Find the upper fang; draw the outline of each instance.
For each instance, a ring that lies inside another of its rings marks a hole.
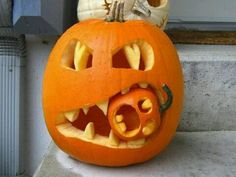
[[[71,122],[73,122],[78,118],[80,110],[76,110],[72,111],[64,113],[65,117]]]
[[[134,43],[135,44],[128,45],[127,44],[124,48],[125,57],[126,55],[128,62],[132,69],[138,70],[139,69],[140,61],[140,54],[141,56],[140,50],[138,45]]]
[[[109,100],[96,104],[99,108],[103,111],[104,115],[107,115],[107,111],[109,102]]]
[[[88,111],[89,111],[89,107],[84,107],[82,108],[85,115],[87,115]]]

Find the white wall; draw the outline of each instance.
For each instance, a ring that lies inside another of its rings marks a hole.
[[[26,36],[27,48],[26,78],[26,82],[25,105],[26,109],[25,126],[25,155],[24,157],[26,173],[27,175],[32,176],[32,175],[38,166],[41,161],[43,156],[46,151],[51,139],[46,128],[42,111],[42,102],[41,98],[42,84],[43,73],[47,60],[49,54],[56,40],[52,38],[47,37],[48,44],[43,43],[41,38],[33,36]]]

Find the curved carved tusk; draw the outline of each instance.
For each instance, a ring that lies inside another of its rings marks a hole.
[[[173,102],[173,96],[172,92],[169,87],[165,84],[162,86],[163,91],[164,90],[168,97],[167,100],[164,104],[160,105],[160,112],[162,113],[168,109],[169,109]]]

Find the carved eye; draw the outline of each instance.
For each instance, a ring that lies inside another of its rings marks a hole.
[[[92,53],[90,49],[84,44],[81,42],[75,39],[74,39],[70,41],[65,50],[62,57],[61,64],[66,67],[72,69],[76,71],[80,71],[84,69],[86,69],[92,67]]]
[[[148,0],[148,3],[150,6],[157,7],[161,5],[161,0]]]
[[[152,49],[151,45],[144,41],[137,41],[130,44],[126,45],[116,53],[115,54],[113,57],[112,61],[114,69],[115,68],[131,68],[137,70],[142,70],[144,71],[151,70],[154,64],[154,58],[155,60],[153,48]]]

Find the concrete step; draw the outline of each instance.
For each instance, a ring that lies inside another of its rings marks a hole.
[[[176,45],[182,63],[185,79],[185,103],[181,121],[179,127],[179,131],[208,131],[231,130],[236,130],[236,46],[225,46],[203,45]]]
[[[34,177],[73,177],[77,176],[92,177],[148,177],[203,177],[236,177],[236,131],[219,131],[217,132],[179,132],[169,146],[163,153],[151,160],[143,164],[120,168],[114,168],[100,167],[79,162],[71,158],[56,147],[56,145],[52,143],[44,159],[34,175]]]

